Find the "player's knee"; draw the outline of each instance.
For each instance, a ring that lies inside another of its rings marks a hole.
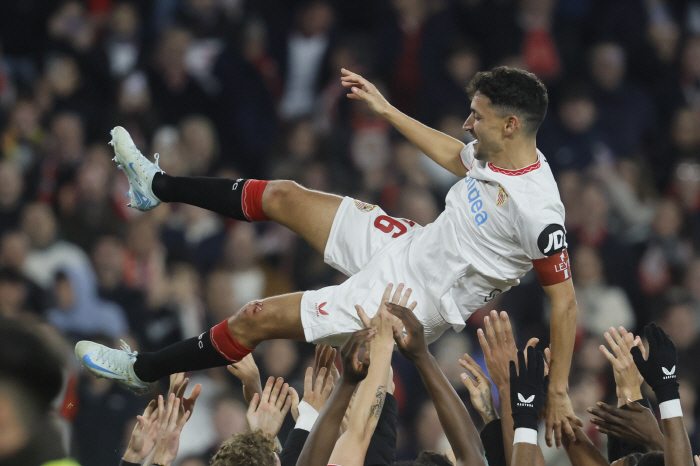
[[[252,347],[257,345],[258,343],[267,339],[265,332],[266,327],[265,321],[268,316],[263,311],[263,303],[260,301],[254,301],[247,304],[242,308],[233,316],[228,319],[228,326],[231,333],[237,341],[246,346]]]
[[[263,209],[268,216],[277,212],[283,211],[285,209],[289,202],[293,202],[294,195],[304,189],[295,182],[287,180],[275,180],[269,182],[263,194]]]

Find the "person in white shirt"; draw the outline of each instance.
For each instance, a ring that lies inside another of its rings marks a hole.
[[[113,378],[137,390],[147,391],[155,381],[167,374],[224,365],[240,360],[264,339],[291,339],[336,345],[362,326],[353,306],[377,310],[386,283],[405,283],[420,306],[414,312],[424,326],[427,341],[435,341],[449,326],[460,332],[466,319],[476,310],[517,283],[533,267],[552,303],[550,384],[545,410],[547,444],[561,445],[562,434],[573,438],[573,424],[583,425],[574,415],[568,395],[568,378],[575,336],[577,306],[570,271],[564,225],[564,208],[548,163],[536,146],[536,133],[548,109],[547,88],[531,73],[508,67],[500,67],[476,75],[467,88],[471,101],[470,114],[463,127],[475,139],[469,145],[421,124],[391,106],[371,82],[345,69],[341,82],[349,90],[348,98],[365,101],[376,114],[385,119],[438,164],[463,179],[456,183],[447,195],[445,211],[433,223],[423,227],[410,220],[389,217],[380,207],[304,188],[290,181],[233,180],[168,176],[141,154],[123,127],[112,130],[116,159],[129,179],[132,207],[148,211],[162,202],[182,202],[205,208],[235,219],[250,221],[272,220],[290,228],[323,254],[327,263],[350,277],[343,284],[318,290],[288,294],[249,303],[235,315],[199,336],[154,353],[114,355],[114,351],[89,342],[79,342],[75,350],[87,369],[98,375]]]

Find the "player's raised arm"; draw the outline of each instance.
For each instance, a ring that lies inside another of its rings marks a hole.
[[[414,363],[435,406],[439,419],[456,459],[457,466],[467,465],[476,466],[487,464],[483,446],[478,433],[472,421],[466,408],[428,349],[423,326],[413,313],[411,308],[391,304],[387,307],[391,313],[400,318],[405,329],[406,337],[404,338],[400,328],[394,328],[394,338],[398,348],[402,355]]]
[[[460,177],[464,177],[467,171],[461,162],[460,153],[466,144],[458,140],[427,126],[404,114],[390,104],[381,94],[373,84],[361,76],[346,69],[342,69],[341,84],[351,92],[347,96],[352,99],[365,101],[373,112],[390,123],[424,153],[445,169]]]
[[[568,279],[560,283],[542,286],[551,300],[550,344],[551,350],[550,383],[545,410],[546,429],[545,438],[548,446],[552,447],[552,432],[558,448],[562,446],[562,436],[567,434],[572,441],[577,440],[573,427],[574,423],[582,428],[583,424],[575,415],[568,394],[568,377],[570,369],[575,338],[577,311],[577,305],[572,281]]]
[[[640,348],[636,346],[630,350],[636,366],[644,379],[654,392],[658,401],[664,433],[664,446],[665,464],[669,466],[693,466],[693,458],[690,444],[683,420],[677,375],[677,351],[675,345],[662,328],[652,323],[644,328],[649,347],[645,358]]]

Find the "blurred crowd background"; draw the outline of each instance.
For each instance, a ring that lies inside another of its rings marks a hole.
[[[470,110],[464,86],[477,71],[504,64],[530,70],[545,82],[550,92],[550,110],[537,141],[555,173],[564,205],[573,274],[579,305],[578,333],[570,381],[570,397],[579,416],[587,422],[586,406],[616,399],[611,369],[598,348],[608,327],[621,325],[636,332],[652,320],[661,324],[678,347],[684,417],[695,453],[700,453],[700,409],[696,402],[700,385],[700,152],[700,0],[138,0],[3,0],[0,4],[0,314],[45,320],[62,334],[70,361],[73,342],[86,337],[115,347],[120,337],[140,351],[151,351],[207,330],[251,299],[336,284],[345,279],[295,234],[277,225],[234,222],[195,207],[165,203],[146,215],[126,207],[128,184],[111,160],[110,128],[124,125],[145,155],[160,154],[160,164],[168,174],[292,179],[308,187],[380,204],[389,214],[428,224],[443,209],[445,193],[457,179],[433,163],[360,102],[347,99],[339,81],[342,66],[376,83],[394,106],[421,121],[466,142],[470,137],[460,129]],[[112,383],[86,375],[72,362],[64,398],[59,402],[71,453],[85,466],[117,464],[135,417],[147,403]],[[203,465],[224,439],[246,427],[240,383],[222,368],[193,375],[205,387],[196,412],[182,434],[181,466]],[[433,407],[413,365],[397,356],[393,366],[401,419],[397,459],[410,458],[425,448],[445,451],[446,442]],[[549,344],[548,304],[533,272],[512,290],[491,302],[489,307],[510,312],[520,345],[534,335]],[[271,340],[253,351],[263,375],[282,376],[301,392],[313,345]],[[480,361],[476,332],[485,313],[477,312],[460,335],[449,330],[433,349],[443,369],[469,406],[456,360],[466,352]],[[545,451],[549,465],[567,464],[560,451]],[[588,427],[587,433],[602,449],[607,439]],[[289,418],[280,439],[293,427]]]

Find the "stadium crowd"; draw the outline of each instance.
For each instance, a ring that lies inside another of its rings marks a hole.
[[[470,108],[464,86],[477,71],[504,64],[532,71],[549,86],[550,108],[537,140],[555,175],[566,210],[567,239],[579,307],[578,334],[569,383],[572,403],[595,450],[620,447],[589,420],[604,418],[598,400],[617,406],[620,399],[656,398],[647,384],[620,397],[620,367],[607,361],[631,359],[622,342],[635,342],[649,322],[657,322],[675,344],[683,420],[693,451],[700,454],[700,359],[700,104],[700,2],[695,0],[254,0],[10,0],[0,2],[0,314],[4,329],[22,333],[20,322],[34,322],[63,372],[54,393],[56,373],[40,395],[60,393],[44,403],[60,414],[61,436],[46,438],[43,447],[66,451],[83,466],[117,465],[137,433],[178,411],[177,402],[168,397],[152,405],[111,382],[84,374],[72,356],[72,344],[85,337],[115,347],[121,338],[138,351],[151,351],[203,332],[255,298],[337,284],[345,277],[327,266],[311,247],[280,225],[233,222],[196,207],[168,203],[145,215],[127,207],[128,184],[110,160],[109,131],[115,125],[126,127],[144,154],[160,153],[160,166],[171,175],[292,179],[310,188],[351,196],[423,225],[434,221],[455,178],[437,166],[360,103],[347,99],[339,78],[342,66],[369,77],[398,109],[466,143],[470,135],[461,130]],[[248,408],[257,376],[283,378],[288,402],[257,396],[295,414],[278,418],[276,430],[251,440],[275,449],[266,438],[294,441],[296,418],[303,419],[301,398],[316,400],[318,413],[331,392],[322,371],[334,373],[330,349],[278,339],[259,346],[251,357],[229,368],[192,374],[189,383],[203,388],[179,439],[178,466],[207,465],[223,443],[257,425]],[[500,321],[491,310],[508,311],[518,345],[537,337],[540,351],[549,344],[548,304],[533,273],[471,317],[461,334],[450,332],[429,348],[436,364],[467,407],[478,430],[492,423],[498,405],[502,422],[510,422],[508,389],[492,372],[494,405],[478,404],[491,388],[481,367],[496,367],[478,330]],[[366,459],[382,464],[414,459],[423,450],[460,452],[444,422],[432,383],[440,377],[396,353],[391,356],[392,382]],[[543,461],[552,466],[567,464],[566,451],[543,448]],[[180,375],[171,391],[184,393]],[[20,359],[7,362],[7,367],[23,367]]]

